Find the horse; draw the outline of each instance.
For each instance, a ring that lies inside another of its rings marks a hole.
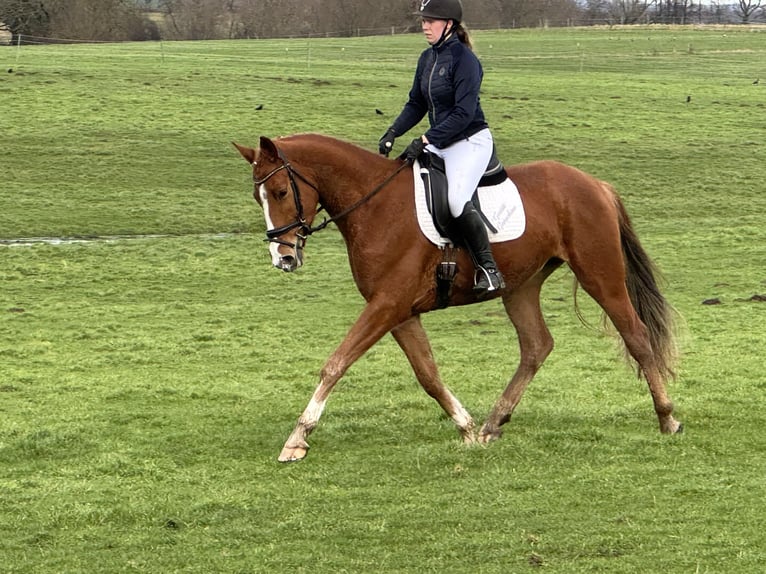
[[[353,279],[366,304],[351,328],[321,369],[319,383],[279,455],[279,462],[299,461],[308,454],[308,435],[315,429],[333,388],[349,367],[387,333],[391,333],[408,360],[420,385],[452,419],[465,443],[487,443],[498,439],[531,380],[552,350],[554,342],[541,311],[540,294],[543,283],[558,268],[568,264],[578,284],[598,303],[619,333],[628,358],[648,384],[661,433],[681,433],[683,425],[673,417],[674,406],[666,391],[666,382],[675,376],[676,353],[673,308],[658,288],[658,270],[639,241],[623,203],[612,186],[572,166],[548,159],[504,168],[521,195],[526,216],[526,230],[518,239],[492,244],[494,257],[505,279],[505,287],[480,300],[499,298],[517,333],[520,355],[518,366],[478,432],[473,418],[442,381],[420,316],[439,307],[435,270],[443,260],[442,249],[423,237],[416,220],[412,166],[401,158],[389,159],[346,141],[319,134],[297,134],[275,139],[261,136],[258,149],[232,143],[252,168],[255,201],[263,208],[273,266],[289,273],[301,267],[308,237],[333,222],[344,238]],[[450,307],[480,302],[473,290],[473,265],[465,249],[456,248],[457,271],[447,301]],[[322,208],[330,218],[312,226]]]

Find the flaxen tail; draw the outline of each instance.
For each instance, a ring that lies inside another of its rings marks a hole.
[[[615,192],[614,196],[618,212],[621,241],[626,268],[626,285],[632,303],[638,315],[647,328],[657,367],[664,378],[675,378],[675,366],[677,359],[677,352],[675,322],[675,311],[662,294],[658,285],[659,271],[642,246],[633,228],[629,217],[622,202]]]

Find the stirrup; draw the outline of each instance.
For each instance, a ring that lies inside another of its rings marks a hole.
[[[492,268],[485,268],[481,266],[477,266],[475,273],[475,278],[473,290],[477,295],[484,295],[484,294],[505,288],[505,283],[502,275],[499,270]]]

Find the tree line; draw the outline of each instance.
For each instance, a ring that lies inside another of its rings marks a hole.
[[[419,0],[293,0],[0,0],[0,29],[10,33],[10,43],[44,41],[52,39],[90,41],[133,41],[167,39],[180,40],[369,35],[418,31],[419,24],[413,15]],[[766,21],[766,0],[748,0],[695,2],[691,0],[464,0],[464,20],[470,28],[503,28],[604,25],[646,23],[679,24],[704,23],[744,23]]]

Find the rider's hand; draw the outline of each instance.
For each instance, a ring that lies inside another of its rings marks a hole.
[[[395,139],[395,135],[393,130],[390,127],[381,138],[379,141],[379,153],[388,157],[393,145]]]
[[[413,163],[423,152],[426,145],[421,136],[417,138],[413,139],[411,143],[407,147],[402,155],[408,162]]]

